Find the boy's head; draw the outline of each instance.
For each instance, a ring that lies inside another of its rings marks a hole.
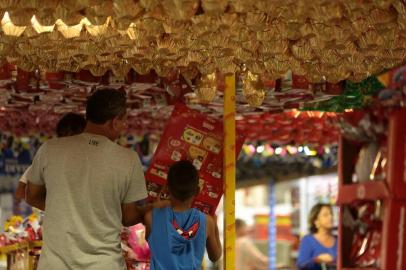
[[[59,120],[59,121],[57,125],[56,132],[58,137],[63,137],[77,135],[81,133],[82,133],[86,126],[86,122],[85,118],[81,115],[73,113],[69,113],[65,115]]]
[[[198,194],[199,190],[199,176],[197,170],[191,162],[187,161],[180,161],[175,163],[170,167],[167,180],[168,190],[172,198],[182,201],[186,201],[192,198]]]

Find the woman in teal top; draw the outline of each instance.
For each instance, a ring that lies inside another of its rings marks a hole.
[[[331,265],[335,263],[337,255],[337,239],[332,235],[333,221],[332,209],[330,205],[326,204],[317,204],[312,208],[309,219],[310,231],[312,233],[304,237],[301,242],[297,264],[298,268],[301,270],[321,270],[323,265]]]

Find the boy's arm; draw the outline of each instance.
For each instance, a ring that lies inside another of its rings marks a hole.
[[[219,232],[217,224],[213,218],[213,217],[206,215],[207,236],[206,247],[209,259],[213,262],[215,262],[219,260],[222,254],[222,246],[220,241]]]
[[[145,220],[145,239],[148,241],[149,236],[151,232],[152,216],[152,210],[150,210],[146,212],[144,220]]]
[[[154,208],[162,208],[170,206],[170,201],[166,200],[158,200],[152,204],[150,209],[149,210],[145,212],[144,219],[145,230],[146,228],[145,235],[145,239],[148,240],[148,238],[151,232],[152,226],[152,212]]]

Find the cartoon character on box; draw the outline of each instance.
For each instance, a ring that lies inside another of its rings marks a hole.
[[[219,198],[222,193],[222,188],[217,185],[213,184],[210,183],[201,179],[199,184],[200,190],[200,192],[199,197],[202,198],[212,199],[214,200],[219,199]]]
[[[203,141],[203,148],[205,148],[207,150],[216,154],[218,154],[221,152],[222,146],[221,142],[219,141],[214,138],[210,137],[206,137]]]
[[[192,162],[194,166],[195,166],[197,170],[200,170],[206,157],[207,157],[207,153],[206,151],[194,146],[191,146],[188,152],[189,158]]]
[[[188,127],[187,127],[184,132],[182,136],[182,139],[187,142],[193,145],[199,146],[202,142],[204,135],[201,133],[192,128]]]
[[[182,155],[178,150],[177,152],[176,150],[172,152],[171,159],[176,162],[180,161],[182,159]]]
[[[207,173],[208,173],[213,177],[216,179],[221,180],[222,174],[222,169],[216,165],[214,164],[220,164],[214,157],[211,161],[213,162],[211,163],[209,163],[207,167]]]
[[[162,189],[163,189],[163,186],[156,183],[150,182],[148,182],[147,185],[148,195],[153,198],[158,198],[159,194],[160,194]]]
[[[152,168],[151,170],[151,174],[155,175],[165,180],[167,179],[167,173],[164,171],[156,168]]]

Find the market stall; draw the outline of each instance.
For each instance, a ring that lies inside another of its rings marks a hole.
[[[8,1],[0,1],[1,16],[0,55],[2,62],[0,70],[0,130],[14,135],[51,134],[59,115],[68,112],[84,113],[84,104],[88,95],[106,85],[125,91],[128,98],[129,111],[128,132],[142,136],[146,134],[162,135],[177,103],[184,103],[190,109],[222,122],[221,130],[224,140],[220,143],[223,157],[220,163],[220,177],[223,181],[218,196],[225,192],[225,247],[226,269],[234,269],[234,217],[235,167],[240,133],[252,141],[274,141],[280,144],[309,144],[322,146],[336,142],[338,135],[337,123],[338,113],[361,108],[373,101],[379,90],[387,86],[388,78],[374,76],[385,70],[404,64],[406,57],[406,8],[402,1],[259,1],[233,0],[226,1],[194,0],[134,1],[130,0],[46,1]],[[403,98],[402,88],[383,96],[391,101]]]

